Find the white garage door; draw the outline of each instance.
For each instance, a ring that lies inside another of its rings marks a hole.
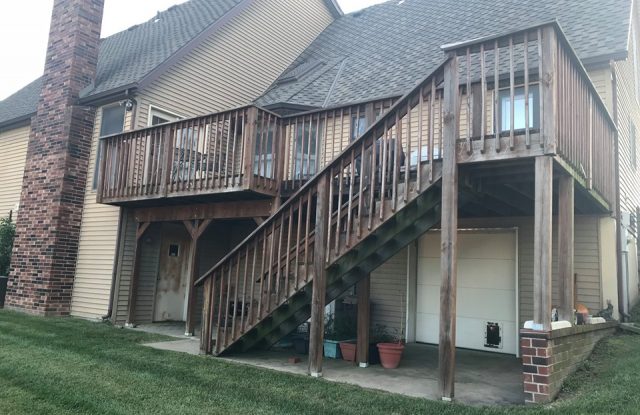
[[[456,347],[511,354],[517,354],[516,255],[516,233],[512,230],[506,231],[460,231],[458,235],[458,270]],[[439,343],[440,269],[440,233],[430,232],[421,237],[419,244],[419,255],[417,287],[416,341],[435,344]]]

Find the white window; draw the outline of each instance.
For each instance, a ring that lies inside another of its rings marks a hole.
[[[149,107],[148,126],[152,126],[165,123],[170,122],[178,121],[184,117],[163,109],[150,105]]]
[[[514,129],[517,130],[525,129],[526,124],[525,109],[524,87],[518,87],[514,89]],[[511,130],[511,102],[509,89],[504,89],[499,92],[500,105],[499,110],[500,124],[500,132]],[[539,92],[537,84],[529,86],[529,109],[529,116],[528,120],[529,124],[529,128],[538,128],[539,124]]]

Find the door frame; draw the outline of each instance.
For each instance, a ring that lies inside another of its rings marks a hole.
[[[419,246],[418,246],[420,238],[428,233],[441,233],[441,228],[434,228],[422,235],[415,241],[417,250],[409,249],[408,253],[407,280],[407,299],[405,313],[405,327],[407,327],[407,341],[415,342],[416,325],[417,317],[417,283]],[[520,287],[519,278],[519,227],[515,226],[511,227],[489,227],[459,228],[458,233],[513,233],[515,240],[515,255],[514,259],[515,265],[514,273],[515,283],[514,291],[515,293],[515,323],[516,357],[520,358],[520,337],[519,333],[520,323],[520,295],[519,291]],[[415,256],[413,259],[411,253],[414,252]],[[411,328],[411,335],[409,335],[409,328]],[[413,291],[414,295],[409,294]]]

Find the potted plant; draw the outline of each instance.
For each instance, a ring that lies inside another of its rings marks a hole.
[[[391,338],[385,338],[386,341],[378,343],[377,346],[379,352],[381,365],[386,369],[394,369],[398,367],[400,363],[405,346],[404,345],[404,340],[403,336],[404,332],[404,320],[401,314],[400,323],[400,328],[399,332],[394,329],[395,335]],[[402,307],[402,300],[401,302],[401,309]],[[384,331],[388,334],[388,331]]]
[[[355,327],[353,323],[350,319],[344,318],[337,319],[332,315],[325,324],[324,356],[327,357],[336,359],[345,358],[345,360],[351,359],[351,361],[355,361],[355,342],[354,338],[355,334]],[[343,350],[346,356],[343,356]]]

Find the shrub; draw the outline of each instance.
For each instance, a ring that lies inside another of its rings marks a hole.
[[[0,218],[0,276],[8,276],[12,251],[15,232],[15,225],[9,216],[5,218]]]

